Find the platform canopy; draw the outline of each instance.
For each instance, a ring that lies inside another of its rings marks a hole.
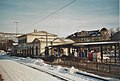
[[[120,44],[120,41],[110,41],[108,42],[96,42],[84,43],[76,43],[72,45],[74,46],[85,46],[98,45],[111,45]]]

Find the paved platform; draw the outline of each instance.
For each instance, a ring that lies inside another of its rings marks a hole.
[[[5,81],[61,81],[59,79],[43,72],[36,70],[26,66],[10,60],[0,60],[0,73],[2,76],[4,80]]]

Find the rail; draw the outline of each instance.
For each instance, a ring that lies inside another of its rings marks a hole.
[[[31,65],[28,65],[24,63],[21,63],[24,65],[32,68],[46,73],[60,79],[66,81],[75,81],[75,80],[68,77],[63,76],[56,73],[50,71],[50,72],[44,69],[42,69],[35,67]],[[109,81],[108,79],[96,76],[88,74],[85,74],[80,72],[76,72],[76,74],[78,74],[84,76],[93,78],[98,80]]]

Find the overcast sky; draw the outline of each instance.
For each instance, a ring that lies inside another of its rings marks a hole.
[[[87,30],[91,30],[100,29],[103,27],[112,28],[117,28],[119,25],[119,0],[77,0],[73,3],[61,10],[51,16],[47,18],[41,22],[39,22],[40,20],[50,14],[64,6],[72,1],[73,0],[0,0],[0,32],[16,32],[16,26],[14,22],[18,21],[18,29],[19,33],[26,33],[31,32],[35,29],[37,29],[39,31],[48,31],[48,32],[56,34],[61,37],[65,37],[77,31]]]

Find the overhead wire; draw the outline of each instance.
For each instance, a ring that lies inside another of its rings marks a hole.
[[[54,14],[63,9],[71,4],[77,0],[74,0],[72,1],[71,2],[67,4],[55,11],[48,15],[36,22],[28,26],[23,29],[20,30],[23,30],[29,27],[29,28],[34,25],[41,22]]]

